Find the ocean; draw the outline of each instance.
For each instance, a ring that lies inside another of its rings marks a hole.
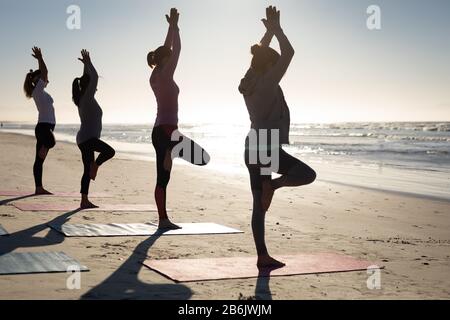
[[[290,134],[291,145],[285,147],[286,151],[304,161],[317,171],[318,180],[335,183],[450,200],[450,122],[398,122],[376,123],[292,124]],[[244,141],[249,127],[241,125],[196,123],[180,125],[180,131],[202,145],[211,155],[210,169],[230,174],[247,175],[243,161]],[[151,137],[152,125],[106,124],[103,128],[103,139],[110,142],[118,151],[137,158],[147,160],[154,159],[154,151],[151,145]],[[55,133],[58,140],[74,142],[79,125],[61,124],[56,127]],[[0,131],[6,131],[34,135],[34,124],[4,123]]]

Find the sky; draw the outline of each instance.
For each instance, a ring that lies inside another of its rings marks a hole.
[[[78,113],[71,99],[71,83],[74,77],[82,75],[82,65],[77,59],[82,48],[90,50],[92,60],[100,75],[97,99],[104,110],[104,123],[154,123],[156,103],[148,82],[151,71],[146,62],[146,54],[163,43],[168,25],[164,16],[172,6],[179,8],[182,51],[175,78],[180,88],[179,105],[180,122],[201,122],[248,123],[248,116],[244,102],[236,87],[250,64],[250,46],[258,42],[266,30],[260,20],[265,14],[265,7],[271,3],[281,9],[281,25],[297,52],[281,84],[291,111],[292,121],[301,123],[318,122],[391,121],[450,121],[450,0],[421,1],[411,0],[279,0],[275,1],[251,0],[168,0],[58,0],[0,0],[0,62],[1,78],[0,121],[36,122],[37,114],[33,101],[25,98],[22,88],[26,72],[31,68],[36,69],[38,64],[31,56],[31,48],[35,45],[41,47],[49,70],[49,83],[47,90],[54,99],[58,123],[78,123]],[[66,26],[67,6],[77,4],[81,10],[81,30],[69,30]],[[381,30],[369,30],[366,25],[368,5],[378,5],[381,10]],[[274,39],[271,46],[278,50],[278,42]]]

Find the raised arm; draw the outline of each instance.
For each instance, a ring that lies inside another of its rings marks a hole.
[[[169,29],[168,33],[166,40],[166,44],[168,41],[168,39],[171,35],[171,45],[172,53],[163,68],[164,73],[169,76],[173,76],[176,69],[180,54],[181,50],[181,40],[178,26],[179,14],[176,8],[172,8],[170,12],[170,16],[166,15],[166,18],[169,24]]]
[[[267,28],[268,32],[273,32],[279,43],[280,47],[281,55],[277,62],[267,73],[265,77],[270,80],[269,83],[271,82],[277,84],[280,82],[286,72],[289,65],[293,57],[295,52],[292,46],[287,37],[284,33],[280,25],[280,12],[276,10],[276,7],[269,7],[271,11],[268,19],[263,19],[263,22]]]
[[[168,30],[164,44],[164,46],[170,48],[172,47],[173,39],[173,27],[172,29],[170,25],[168,29]],[[166,16],[167,18],[167,15]]]
[[[94,96],[97,89],[98,81],[98,74],[96,70],[91,61],[90,54],[87,50],[83,49],[81,52],[82,58],[78,58],[84,65],[84,74],[90,75],[89,76],[89,84],[85,92],[88,96]]]
[[[260,42],[260,46],[269,47],[271,42],[274,35],[272,30],[266,29],[266,32]],[[268,7],[267,9],[266,7],[266,19],[262,19],[262,20],[265,25],[265,21],[266,21],[271,18],[272,13],[271,8],[272,7]]]
[[[38,61],[39,69],[41,73],[40,77],[44,82],[48,82],[48,70],[43,58],[42,54],[41,49],[37,47],[33,47],[32,49],[33,53],[32,56]]]
[[[273,32],[267,30],[265,34],[261,40],[260,42],[260,46],[267,47],[269,47],[271,42],[274,35]]]

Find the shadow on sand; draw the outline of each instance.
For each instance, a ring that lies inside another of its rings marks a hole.
[[[70,217],[81,210],[77,209],[63,214],[54,219],[49,222],[46,222],[8,235],[5,240],[0,242],[0,255],[5,255],[3,254],[9,253],[19,248],[25,248],[46,246],[55,245],[64,242],[64,237],[60,234],[52,229],[49,229],[49,231],[45,237],[35,237],[36,234],[48,228],[48,223],[57,224],[63,224],[68,221]]]
[[[146,258],[149,250],[162,233],[158,233],[141,242],[134,250],[129,258],[115,271],[104,281],[90,290],[82,296],[82,299],[188,299],[192,296],[192,292],[188,287],[178,284],[151,284],[143,282],[138,279],[138,273],[144,267],[142,263]],[[41,247],[59,244],[65,240],[64,236],[51,228],[45,237],[36,237],[35,235],[48,228],[49,225],[61,225],[67,222],[71,216],[82,210],[80,208],[72,211],[65,213],[50,221],[8,235],[5,239],[0,242],[0,256],[9,253],[19,248]]]
[[[28,194],[30,195],[17,196],[19,197],[12,198],[1,200],[0,201],[0,206],[9,204],[11,202],[20,200],[37,196],[34,194]]]
[[[171,299],[183,300],[188,299],[192,296],[192,292],[187,286],[173,283],[169,284],[150,284],[139,280],[138,275],[141,269],[146,267],[142,264],[147,257],[148,251],[160,236],[162,233],[158,233],[141,242],[133,251],[129,258],[115,271],[101,283],[90,290],[82,296],[82,299],[162,299],[166,300]],[[148,272],[152,272],[150,269]]]
[[[260,271],[256,282],[255,289],[255,299],[258,300],[272,300],[272,294],[270,288],[270,273],[272,270],[268,271]]]

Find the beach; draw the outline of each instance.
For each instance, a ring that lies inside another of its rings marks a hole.
[[[176,283],[140,264],[147,257],[154,259],[214,258],[225,257],[254,256],[255,252],[250,223],[252,202],[248,176],[232,173],[222,173],[199,167],[181,165],[175,162],[168,190],[168,207],[173,210],[168,214],[176,222],[214,222],[242,230],[244,234],[145,237],[83,238],[66,238],[47,227],[47,223],[55,219],[59,222],[82,223],[133,223],[156,222],[156,212],[22,212],[11,205],[11,197],[0,197],[0,223],[11,235],[0,238],[0,253],[62,251],[89,267],[90,271],[81,273],[81,289],[71,290],[66,288],[67,273],[0,276],[0,299],[289,299],[450,299],[450,201],[356,187],[322,181],[318,170],[318,180],[310,185],[298,188],[286,188],[276,192],[272,205],[266,217],[266,239],[271,255],[328,252],[339,253],[381,264],[381,289],[368,289],[366,282],[369,276],[366,271],[313,275],[181,283]],[[113,198],[91,199],[97,203],[154,204],[153,195],[156,170],[153,160],[140,160],[118,152],[113,160],[101,167],[96,181],[91,184],[91,192],[111,193]],[[0,132],[0,173],[2,190],[33,190],[34,137]],[[44,163],[44,186],[51,191],[78,192],[82,168],[80,153],[75,144],[59,141]],[[78,198],[39,197],[16,200],[24,203],[31,202],[47,203],[71,201],[78,206]]]

